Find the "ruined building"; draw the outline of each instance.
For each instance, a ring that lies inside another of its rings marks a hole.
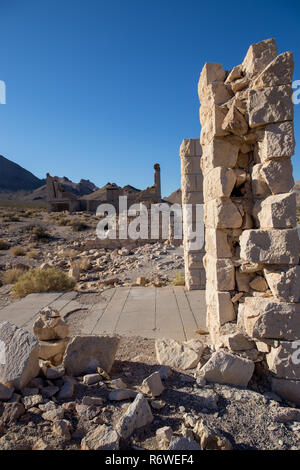
[[[136,202],[151,203],[157,203],[161,202],[161,188],[160,165],[155,163],[154,168],[154,185],[143,190],[139,190],[129,185],[121,188],[115,184],[108,183],[105,187],[86,196],[79,198],[70,192],[66,190],[56,177],[52,177],[47,172],[46,180],[48,211],[62,211],[67,210],[71,212],[80,211],[86,211],[95,212],[99,204],[104,203],[109,203],[115,206],[118,211],[119,196],[127,196],[128,204],[132,204]]]
[[[293,125],[292,80],[294,66],[292,52],[286,52],[278,55],[275,39],[269,39],[250,46],[243,62],[228,72],[219,64],[206,62],[201,73],[198,88],[198,92],[201,105],[200,110],[202,157],[199,146],[191,141],[184,141],[181,148],[183,200],[201,204],[204,199],[205,225],[205,254],[207,321],[212,343],[223,347],[263,365],[268,370],[274,392],[292,402],[300,404],[300,362],[295,355],[300,338],[300,292],[299,239],[296,227],[296,204],[291,159],[295,147]],[[194,257],[185,242],[187,287],[201,286],[201,253],[196,253]],[[202,196],[198,158],[203,172],[203,200]]]

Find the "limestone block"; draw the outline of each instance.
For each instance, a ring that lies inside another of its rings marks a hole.
[[[240,255],[242,260],[256,263],[273,264],[298,264],[299,258],[299,239],[297,229],[275,230],[270,231],[266,230],[245,230],[240,237],[240,244],[241,250]]]
[[[224,103],[228,101],[232,98],[233,94],[228,86],[227,86],[221,81],[216,81],[204,87],[198,86],[198,92],[199,100],[202,105],[204,104],[210,106],[214,104],[219,105]],[[200,85],[200,80],[199,83]]]
[[[119,437],[117,433],[114,429],[110,427],[105,424],[100,425],[102,426],[98,426],[89,431],[81,441],[81,450],[103,450],[110,451],[119,449]]]
[[[231,86],[232,91],[236,94],[237,93],[242,90],[244,90],[247,86],[248,88],[249,82],[249,78],[247,77],[243,77],[233,82]]]
[[[254,290],[260,292],[264,292],[268,290],[268,285],[263,276],[257,276],[252,280],[250,281],[249,286]]]
[[[239,386],[247,386],[254,372],[254,365],[253,361],[239,357],[223,350],[214,353],[204,366],[201,368],[200,373],[207,381],[220,383],[223,384],[229,384]]]
[[[189,157],[181,158],[181,174],[199,174],[201,173],[200,162],[200,156],[193,156]]]
[[[270,194],[270,190],[268,186],[265,181],[264,177],[261,171],[262,165],[263,164],[257,164],[252,167],[251,175],[251,179],[253,196],[258,197],[267,196]]]
[[[230,108],[223,121],[222,125],[222,129],[229,132],[239,136],[245,135],[247,133],[248,129],[248,124],[243,115],[235,106],[234,103]]]
[[[202,269],[203,267],[203,262],[204,252],[196,252],[190,251],[192,252],[185,252],[184,257],[185,262],[190,269]]]
[[[272,160],[278,158],[285,157],[289,157],[293,155],[295,147],[294,131],[293,122],[288,121],[279,123],[267,125],[265,129],[262,141],[259,144],[259,155],[262,161]]]
[[[204,218],[206,227],[223,229],[230,228],[237,228],[241,227],[242,223],[242,216],[237,208],[230,199],[214,199],[206,203],[204,207]]]
[[[19,390],[28,384],[29,381],[37,376],[39,370],[38,355],[38,340],[34,335],[6,321],[2,321],[0,324],[0,340],[4,350],[1,350],[0,375],[0,382],[8,386],[12,386]]]
[[[276,301],[276,299],[260,297],[247,297],[244,302],[243,317],[244,326],[247,333],[250,337],[261,339],[277,339],[289,341],[292,341],[300,339],[300,304],[292,303],[284,303]]]
[[[148,394],[148,393],[155,397],[160,395],[164,390],[164,386],[163,386],[159,372],[154,372],[148,377],[143,380],[141,387],[144,392]]]
[[[229,259],[217,259],[207,253],[204,257],[203,261],[206,273],[207,282],[208,282],[218,291],[227,291],[235,289],[235,270],[232,261]]]
[[[199,172],[198,176],[197,174],[183,174],[181,178],[181,183],[182,187],[186,188],[189,192],[197,192],[202,191],[203,187],[203,176]]]
[[[285,52],[277,56],[263,71],[255,80],[252,87],[257,90],[263,88],[291,84],[294,70],[294,64],[293,55],[291,51]]]
[[[213,323],[218,327],[235,320],[236,316],[230,294],[229,292],[217,292],[208,285],[206,291],[206,296],[207,310],[209,317],[209,328],[213,327]]]
[[[186,268],[185,273],[185,284],[188,290],[191,290],[204,289],[206,280],[205,275],[205,271],[206,270],[197,268],[197,269]]]
[[[227,77],[225,83],[230,83],[242,77],[242,64],[235,66],[230,72]]]
[[[253,278],[253,275],[246,273],[242,273],[238,268],[236,271],[236,276],[237,290],[241,292],[249,292],[250,290],[249,286],[250,282]]]
[[[290,267],[281,267],[277,269],[265,268],[264,270],[264,274],[272,292],[274,296],[281,301],[286,302],[300,302],[300,265]]]
[[[270,62],[274,60],[277,54],[277,48],[275,39],[271,38],[252,45],[249,48],[242,64],[242,70],[247,76],[252,77],[258,74],[266,68]]]
[[[224,82],[226,76],[226,72],[224,70],[222,65],[221,64],[213,63],[205,63],[201,72],[198,84],[198,91],[199,99],[205,91],[206,87],[210,84],[214,82]],[[201,98],[200,101],[201,103]]]
[[[228,132],[222,129],[222,124],[224,120],[226,114],[226,110],[217,105],[210,106],[202,105],[200,109],[200,122],[202,127],[201,132],[200,141],[201,145],[205,145],[212,141],[213,138],[219,136],[224,136],[228,134]]]
[[[255,217],[256,223],[258,228],[270,228],[268,229],[277,228],[293,228],[297,226],[296,207],[296,197],[295,193],[287,193],[278,195],[270,196],[263,200],[255,203],[253,210],[253,216]]]
[[[182,190],[182,203],[185,204],[203,204],[204,201],[202,189],[201,191],[197,191],[191,192]]]
[[[273,378],[272,381],[272,389],[273,391],[284,399],[295,404],[295,405],[300,406],[300,380],[289,380]]]
[[[290,159],[278,161],[268,161],[262,165],[261,169],[261,173],[272,194],[277,194],[286,193],[292,190],[294,186],[293,171],[292,165]]]
[[[292,95],[293,91],[291,85],[284,85],[282,86],[266,88],[259,90],[250,90],[248,104],[249,124],[251,128],[253,128],[260,125],[285,121],[293,121],[293,110]]]
[[[45,341],[40,341],[39,344],[39,358],[43,359],[44,360],[49,360],[53,358],[58,355],[62,357],[70,340],[70,338],[63,338],[65,339],[60,339]]]
[[[224,197],[230,197],[236,181],[236,177],[235,173],[232,169],[223,167],[216,167],[206,174],[204,181],[203,191],[204,193],[204,202],[214,199]]]
[[[179,155],[182,157],[201,156],[202,152],[202,151],[199,139],[183,139],[182,143],[181,143]]]
[[[195,346],[189,342],[180,343],[174,340],[170,339],[158,339],[155,343],[156,356],[159,364],[167,365],[174,368],[179,369],[185,370],[193,368],[198,364],[202,353],[204,349],[203,344],[199,341],[196,349]]]
[[[236,168],[232,171],[234,171],[236,178],[235,187],[239,187],[245,183],[247,179],[247,175],[246,171],[243,170],[238,168]]]
[[[270,371],[274,373],[276,377],[281,378],[293,380],[300,380],[300,369],[299,350],[299,346],[293,342],[289,341],[281,341],[278,347],[272,347],[270,353],[266,355],[266,360]]]
[[[221,167],[232,168],[236,165],[239,151],[238,145],[234,145],[227,140],[215,139],[213,141],[206,145],[203,150],[203,155],[201,161],[201,167],[204,174],[216,167]]]
[[[255,345],[253,341],[249,340],[249,338],[243,334],[239,332],[238,332],[231,334],[227,335],[222,338],[226,347],[232,351],[240,351],[253,349]]]
[[[115,356],[119,345],[119,338],[115,336],[110,337],[105,335],[101,336],[88,335],[86,336],[74,336],[68,345],[64,357],[63,362],[67,375],[74,376],[79,376],[85,373],[92,373],[96,371],[99,366],[109,373],[113,365]]]
[[[216,258],[232,258],[232,253],[230,245],[228,241],[227,231],[223,230],[218,230],[210,228],[206,228],[205,235],[205,251]]]

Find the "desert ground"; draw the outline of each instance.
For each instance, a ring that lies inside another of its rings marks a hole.
[[[255,372],[247,388],[207,382],[199,373],[199,366],[184,369],[159,365],[155,350],[155,339],[122,335],[111,372],[74,377],[71,384],[66,380],[61,366],[53,367],[56,373],[50,378],[45,371],[20,391],[15,391],[10,398],[0,401],[0,449],[83,449],[98,448],[94,438],[86,439],[102,425],[114,428],[132,404],[138,392],[142,392],[148,401],[153,417],[145,426],[134,429],[131,435],[120,439],[119,449],[167,449],[172,436],[185,438],[199,449],[300,449],[300,412],[293,403],[287,403],[270,391],[268,380],[262,378],[262,366],[257,357]],[[183,285],[183,250],[181,246],[174,247],[170,241],[119,248],[100,248],[95,241],[96,216],[88,214],[49,213],[43,208],[1,207],[1,237],[0,265],[1,275],[0,310],[29,294],[20,281],[22,275],[38,268],[45,271],[53,267],[73,282],[63,287],[74,292],[74,299],[83,305],[93,304],[113,288],[135,286],[164,288],[169,285]],[[200,365],[205,364],[212,354],[206,331],[199,331],[198,338],[202,345]],[[77,335],[84,309],[65,317],[71,335]],[[157,371],[162,385],[157,395],[143,387],[143,381]],[[70,389],[65,396],[59,393],[68,384]],[[107,436],[113,446],[114,436]]]

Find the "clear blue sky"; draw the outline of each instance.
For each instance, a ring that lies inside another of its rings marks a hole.
[[[180,187],[180,162],[178,151],[182,138],[198,138],[200,131],[198,111],[197,83],[202,66],[206,61],[222,63],[227,70],[242,62],[250,44],[272,36],[276,38],[279,52],[292,49],[296,63],[294,79],[300,79],[300,0],[271,0],[244,2],[233,0],[223,1],[175,0],[0,0],[0,26],[1,42],[0,79],[7,83],[7,105],[0,105],[0,153],[41,177],[45,177],[46,172],[60,176],[67,176],[75,181],[85,177],[100,186],[111,180],[121,185],[130,184],[142,188],[153,183],[153,163],[161,163],[163,196]],[[295,125],[296,137],[300,143],[300,104],[295,107]],[[294,177],[300,180],[300,164],[294,156]]]

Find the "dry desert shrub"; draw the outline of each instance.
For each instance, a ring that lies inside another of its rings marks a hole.
[[[27,257],[31,259],[37,259],[39,255],[39,251],[35,250],[31,250],[33,251],[28,251],[26,254]]]
[[[15,246],[10,248],[9,252],[11,256],[24,256],[26,255],[26,251],[23,247],[19,246]]]
[[[174,280],[172,281],[172,285],[177,286],[185,286],[185,278],[183,274],[179,272],[176,272]]]
[[[0,239],[0,250],[5,250],[9,249],[10,246],[8,242],[2,239]]]
[[[72,230],[72,231],[76,232],[85,230],[89,228],[89,226],[83,221],[79,219],[73,219],[69,224]]]
[[[65,259],[63,258],[68,258],[72,259],[76,258],[79,254],[80,253],[76,250],[72,248],[65,248],[60,254],[59,252],[59,257]]]
[[[75,285],[75,281],[67,276],[64,272],[55,268],[42,269],[38,268],[34,268],[24,273],[19,277],[12,290],[14,298],[21,298],[31,293],[66,291],[71,290]]]
[[[12,268],[5,271],[5,272],[1,274],[1,280],[4,285],[10,284],[14,284],[18,280],[20,276],[24,274],[24,269],[16,268]]]
[[[50,239],[51,237],[50,235],[43,226],[39,225],[29,225],[26,227],[26,231],[30,233],[34,241],[46,241]]]

